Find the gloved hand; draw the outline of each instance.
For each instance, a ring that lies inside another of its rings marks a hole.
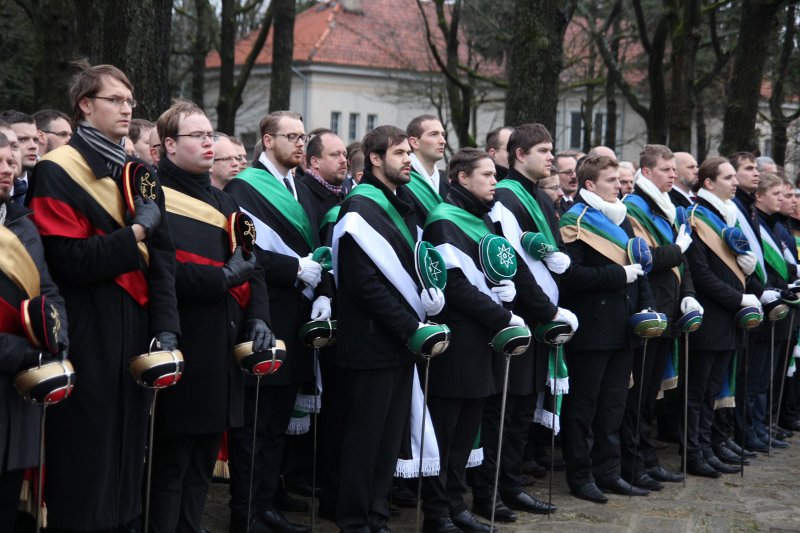
[[[442,310],[445,304],[445,298],[443,292],[437,288],[433,288],[429,289],[423,289],[419,295],[426,313],[429,316],[433,316],[439,314]]]
[[[682,253],[685,253],[688,248],[692,242],[692,238],[687,233],[685,224],[681,224],[679,228],[678,233],[675,239],[675,244],[679,246]]]
[[[759,299],[760,303],[764,305],[768,304],[780,298],[780,292],[772,289],[765,289]]]
[[[753,252],[746,252],[745,254],[739,255],[736,258],[737,263],[742,269],[745,275],[749,275],[753,273],[756,267],[757,262],[757,258]]]
[[[796,345],[793,350],[792,355],[795,359],[796,359],[800,358],[800,346]]]
[[[228,288],[240,285],[249,279],[255,270],[256,264],[256,259],[254,254],[250,254],[248,259],[244,258],[242,246],[238,246],[235,251],[222,268],[226,284]]]
[[[274,336],[272,332],[264,321],[256,318],[248,320],[245,324],[245,338],[253,342],[253,352],[263,352],[271,348],[274,344]]]
[[[15,351],[17,350],[22,352],[22,358],[17,371],[22,371],[37,366],[40,361],[40,356],[44,358],[44,353],[30,344],[27,340],[21,337],[15,336],[15,340],[14,344],[19,346]]]
[[[793,282],[788,284],[789,289],[796,289],[799,285],[800,287],[800,279],[794,281]]]
[[[636,281],[639,276],[644,276],[644,272],[642,267],[639,263],[635,263],[631,265],[624,265],[623,268],[625,269],[626,279],[626,283],[630,284]]]
[[[130,225],[139,224],[144,228],[147,237],[151,236],[153,231],[157,228],[160,223],[161,217],[161,212],[159,206],[152,200],[148,199],[144,199],[138,196],[134,196],[134,205],[135,213],[130,221]]]
[[[299,267],[297,277],[305,284],[313,289],[320,283],[322,270],[322,266],[311,258],[311,253],[308,256],[299,258]]]
[[[567,254],[557,251],[544,257],[543,261],[550,271],[557,274],[561,274],[567,270],[571,263],[570,257]]]
[[[699,311],[701,315],[704,313],[704,309],[695,298],[690,296],[687,296],[682,299],[680,306],[681,313],[685,314],[691,311]]]
[[[761,304],[758,298],[753,294],[743,294],[742,299],[740,305],[742,307],[754,307],[761,308]]]
[[[175,333],[167,331],[163,331],[155,333],[156,347],[161,350],[170,351],[177,349],[178,345],[177,337]]]
[[[578,320],[575,314],[569,310],[564,308],[559,307],[557,313],[553,319],[553,321],[562,322],[568,324],[572,328],[573,332],[577,330],[579,325]]]
[[[516,294],[515,283],[511,280],[501,280],[499,286],[490,288],[492,292],[498,295],[499,299],[503,302],[507,303],[512,302],[515,298]]]
[[[517,315],[511,313],[511,318],[508,325],[511,326],[518,326],[522,327],[526,325],[523,319]]]
[[[318,296],[312,304],[311,316],[309,317],[313,320],[326,320],[330,318],[331,314],[331,299],[325,296]]]

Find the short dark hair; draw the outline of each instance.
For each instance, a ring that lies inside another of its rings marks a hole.
[[[500,133],[505,130],[511,131],[515,128],[508,126],[503,126],[496,128],[487,133],[485,143],[485,149],[487,152],[491,149],[498,150],[500,147],[499,139],[500,137]]]
[[[363,172],[365,163],[364,162],[364,155],[362,149],[362,142],[353,142],[347,146],[347,160],[348,170],[351,176],[355,176],[356,173]]]
[[[305,157],[306,165],[310,165],[311,157],[321,157],[323,150],[323,142],[322,137],[329,134],[334,134],[332,130],[325,128],[318,128],[309,133],[309,139],[306,143],[305,150]]]
[[[580,188],[584,188],[587,181],[595,182],[599,173],[607,168],[619,168],[619,163],[615,160],[606,156],[583,156],[580,160],[577,170],[578,183]]]
[[[70,119],[68,115],[58,110],[46,109],[37,111],[33,114],[33,118],[36,124],[37,130],[48,130],[52,122],[59,119],[63,119],[70,123]]]
[[[139,118],[131,120],[129,130],[129,137],[134,143],[138,141],[142,134],[147,131],[149,135],[149,130],[156,126],[155,124],[148,120]]]
[[[721,157],[710,157],[703,161],[698,168],[698,180],[692,187],[695,192],[699,191],[706,179],[710,179],[714,183],[719,175],[719,168],[722,164],[729,163],[728,159]]]
[[[103,78],[109,77],[120,82],[133,93],[133,87],[129,79],[121,70],[114,66],[109,64],[104,64],[92,66],[87,60],[80,60],[72,63],[79,69],[72,79],[69,88],[69,95],[73,111],[73,127],[77,126],[77,124],[85,118],[83,112],[80,108],[80,102],[83,98],[95,96],[100,89],[103,83]]]
[[[406,129],[406,133],[408,137],[412,137],[419,138],[424,132],[422,128],[422,124],[427,121],[440,121],[440,118],[437,116],[429,114],[424,114],[416,117],[411,120]]]
[[[655,167],[659,159],[663,159],[667,160],[674,159],[674,154],[667,146],[658,144],[647,144],[640,153],[639,168],[647,168],[651,169]]]
[[[744,161],[747,161],[755,163],[756,161],[756,156],[751,152],[742,151],[740,152],[736,152],[728,156],[728,160],[733,166],[737,172],[739,168]]]
[[[365,169],[372,170],[372,164],[369,156],[374,153],[384,158],[388,149],[399,144],[408,138],[407,133],[398,127],[390,125],[384,125],[375,128],[364,136],[362,143],[362,150],[364,154],[364,161]]]
[[[4,133],[0,132],[0,148],[4,148],[10,146],[10,143],[7,136]]]
[[[158,119],[156,126],[161,143],[159,150],[160,157],[165,157],[166,153],[165,141],[167,137],[175,139],[179,129],[180,124],[187,116],[198,115],[206,116],[204,112],[198,105],[191,101],[176,99],[170,107],[165,111],[161,115]]]
[[[543,143],[553,143],[553,138],[545,126],[539,123],[528,123],[516,127],[510,135],[507,148],[509,153],[510,166],[512,166],[516,160],[516,150],[521,149],[526,152],[536,145]]]
[[[25,113],[15,110],[7,110],[0,113],[0,118],[6,122],[10,125],[17,124],[17,123],[34,124],[35,126],[35,121],[33,117]]]
[[[300,113],[289,111],[274,111],[262,118],[259,125],[259,128],[262,139],[264,135],[269,134],[274,135],[277,131],[278,125],[281,119],[285,117],[298,120],[303,121],[303,117]]]
[[[475,148],[466,147],[461,149],[455,153],[450,161],[448,172],[448,177],[451,183],[458,182],[458,173],[464,172],[468,175],[478,167],[478,162],[484,159],[491,159],[491,156],[486,151]]]

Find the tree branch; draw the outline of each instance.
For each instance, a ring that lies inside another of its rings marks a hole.
[[[275,2],[271,2],[265,13],[260,31],[243,65],[242,66],[233,91],[233,102],[240,102],[246,84],[248,80],[253,67],[258,56],[263,48],[269,33],[272,22]]]

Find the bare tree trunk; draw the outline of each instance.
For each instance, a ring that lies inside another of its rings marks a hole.
[[[672,81],[668,108],[669,126],[669,146],[676,151],[691,152],[692,123],[694,107],[695,60],[700,41],[701,3],[696,0],[669,0],[670,7],[677,20],[672,25],[672,33],[670,58]]]
[[[238,6],[237,0],[221,0],[220,43],[219,53],[220,57],[219,84],[219,92],[217,106],[217,129],[228,134],[235,134],[235,111],[240,104],[236,104],[233,100],[234,84],[236,26],[236,10]]]
[[[559,82],[559,78],[563,65],[563,43],[565,31],[575,9],[576,0],[563,1],[553,0],[516,0],[513,23],[513,38],[508,61],[508,86],[505,110],[505,123],[511,125],[533,122],[539,122],[546,126],[549,131],[554,132],[556,127]]]
[[[795,6],[791,5],[786,8],[786,21],[780,50],[772,77],[773,81],[772,92],[769,102],[770,111],[772,156],[778,165],[784,165],[786,156],[786,150],[788,142],[788,125],[800,116],[800,110],[796,111],[788,116],[783,114],[783,105],[785,97],[784,84],[788,73],[792,55],[795,50],[795,39],[797,34]]]
[[[286,110],[290,109],[290,102],[292,75],[291,71],[293,55],[294,28],[296,0],[272,0],[275,5],[275,10],[273,26],[273,38],[272,61],[270,80],[270,94],[269,111]]]
[[[195,0],[196,31],[193,37],[191,74],[191,99],[199,106],[204,107],[205,81],[205,60],[208,53],[211,48],[211,44],[209,39],[211,28],[211,7],[208,0]]]
[[[697,144],[696,156],[696,160],[701,162],[707,157],[708,151],[708,147],[706,127],[704,107],[702,99],[698,99],[696,103],[695,110],[696,146]]]

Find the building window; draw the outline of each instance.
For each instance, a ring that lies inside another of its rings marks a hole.
[[[376,114],[368,114],[367,117],[366,128],[367,132],[368,132],[374,129],[377,125],[377,120],[378,118]]]
[[[330,128],[332,132],[338,135],[340,130],[341,112],[333,111],[331,114],[331,119]]]
[[[349,129],[348,138],[350,142],[354,141],[358,139],[358,126],[360,117],[360,113],[349,113]]]
[[[582,116],[580,112],[571,112],[570,131],[570,139],[569,148],[578,149],[582,146]]]

